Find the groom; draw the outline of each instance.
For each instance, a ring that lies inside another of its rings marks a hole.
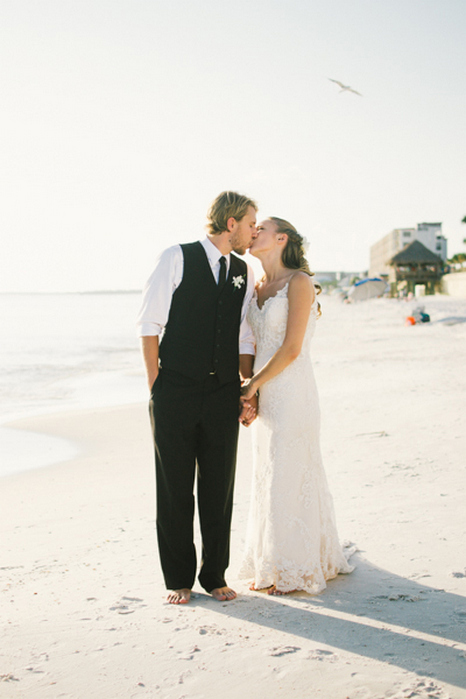
[[[155,448],[157,494],[157,535],[161,563],[170,604],[183,604],[189,601],[196,574],[196,552],[193,540],[194,498],[193,491],[196,472],[199,517],[202,537],[202,558],[199,580],[203,588],[219,601],[229,601],[237,596],[226,584],[224,574],[229,562],[229,542],[239,421],[247,425],[256,417],[253,401],[240,403],[240,371],[243,378],[251,377],[254,351],[254,340],[246,320],[246,311],[254,289],[253,273],[245,262],[231,253],[244,254],[256,236],[256,203],[247,197],[228,191],[220,194],[211,205],[208,215],[207,237],[199,242],[173,246],[164,251],[146,285],[138,321],[148,382],[151,389],[150,412]]]

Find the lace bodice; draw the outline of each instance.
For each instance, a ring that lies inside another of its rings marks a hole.
[[[248,309],[248,321],[254,333],[256,341],[256,353],[255,368],[256,372],[270,359],[283,343],[286,332],[288,313],[288,295],[289,281],[278,291],[276,295],[268,298],[259,309],[256,292]],[[300,356],[305,356],[309,355],[311,339],[314,334],[317,317],[317,299],[315,299],[312,306]]]

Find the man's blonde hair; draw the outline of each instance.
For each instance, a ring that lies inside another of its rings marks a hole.
[[[240,221],[246,214],[249,207],[253,207],[257,211],[258,209],[257,204],[251,199],[247,197],[231,191],[224,191],[216,197],[209,209],[207,216],[208,220],[207,227],[208,232],[213,235],[218,235],[227,230],[227,223],[229,218],[233,217],[235,220]]]

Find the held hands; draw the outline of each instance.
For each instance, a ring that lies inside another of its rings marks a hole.
[[[257,416],[258,402],[258,398],[255,390],[250,390],[251,380],[247,379],[243,384],[241,390],[242,394],[240,398],[240,414],[239,419],[240,423],[247,427],[252,423]],[[247,392],[244,392],[246,388]]]
[[[240,409],[239,422],[247,427],[253,422],[257,415],[256,410],[250,402],[244,400],[242,397],[240,400]]]

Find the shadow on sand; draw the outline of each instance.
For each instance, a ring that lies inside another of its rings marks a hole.
[[[235,601],[219,605],[215,602],[215,610],[224,615],[293,634],[295,640],[301,638],[318,642],[392,665],[460,687],[466,687],[466,649],[462,644],[466,643],[466,598],[427,586],[418,581],[406,579],[377,568],[358,556],[353,556],[352,560],[357,566],[354,572],[329,582],[327,589],[320,596],[311,596],[304,593],[295,593],[285,597],[273,597],[263,593],[251,593],[251,604],[247,604],[249,596],[241,595]],[[213,601],[208,595],[196,593],[193,604],[212,607]]]

